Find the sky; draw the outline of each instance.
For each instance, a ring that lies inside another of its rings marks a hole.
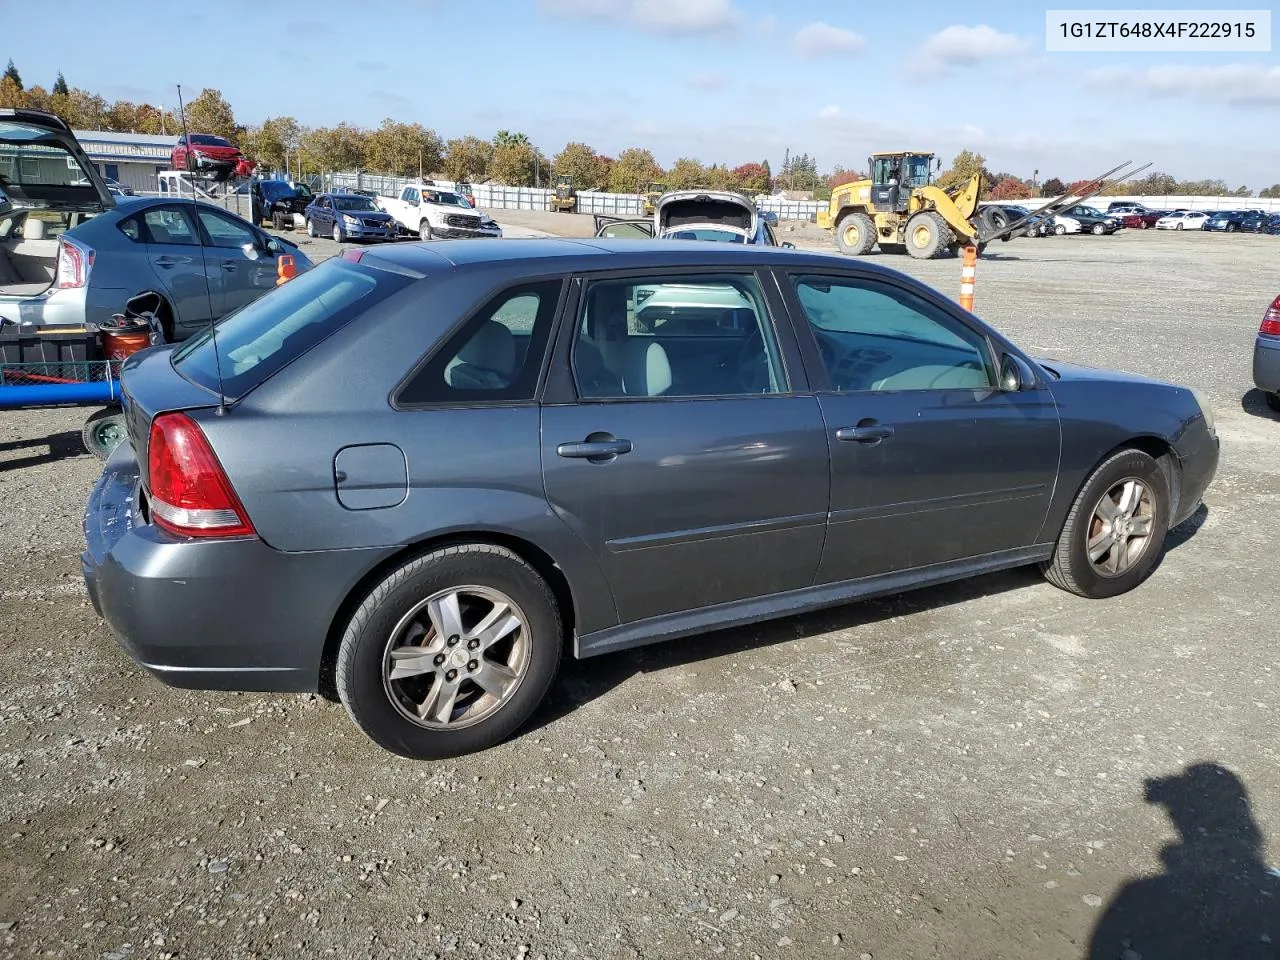
[[[1046,53],[1045,5],[1020,2],[761,0],[316,0],[292,4],[239,0],[184,5],[173,0],[59,0],[56,20],[39,3],[3,0],[7,42],[26,84],[50,86],[61,68],[69,84],[117,98],[175,106],[177,83],[189,98],[206,86],[220,89],[245,125],[287,113],[305,125],[353,124],[374,127],[385,117],[427,125],[446,138],[472,133],[487,139],[500,129],[525,132],[549,156],[574,139],[612,156],[630,146],[648,147],[665,167],[683,156],[731,165],[767,159],[776,173],[787,150],[814,155],[821,170],[862,167],[872,151],[903,149],[937,151],[947,164],[962,147],[984,154],[989,169],[1063,180],[1092,177],[1128,159],[1182,179],[1219,178],[1255,189],[1280,181],[1280,57],[1274,52],[1208,53]]]

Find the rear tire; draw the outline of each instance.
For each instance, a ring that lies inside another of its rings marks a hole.
[[[842,217],[837,224],[835,233],[836,245],[842,254],[848,256],[862,256],[870,252],[875,244],[877,236],[874,224],[871,218],[864,213],[854,212]]]
[[[554,597],[543,579],[512,551],[485,543],[440,548],[397,567],[372,588],[350,619],[339,648],[335,682],[339,697],[351,718],[368,737],[388,751],[413,759],[441,759],[487,749],[517,732],[542,702],[557,672],[564,640],[562,620]],[[488,616],[498,617],[488,630],[483,626]],[[499,635],[491,644],[483,637]]]
[[[1047,580],[1061,589],[1089,599],[1109,598],[1134,589],[1148,576],[1159,557],[1168,529],[1170,510],[1168,481],[1159,463],[1143,451],[1127,449],[1114,454],[1097,467],[1082,486],[1070,510],[1058,540],[1053,558],[1041,567]]]
[[[1265,402],[1270,409],[1275,412],[1280,413],[1280,393],[1265,393]]]
[[[934,211],[923,211],[911,217],[906,226],[905,237],[907,250],[910,255],[919,259],[932,259],[940,256],[949,249],[951,236],[950,228],[942,216]]]

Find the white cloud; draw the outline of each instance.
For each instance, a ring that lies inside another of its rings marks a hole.
[[[814,22],[806,25],[798,30],[793,40],[793,49],[798,56],[808,59],[836,56],[851,56],[860,52],[866,47],[866,39],[860,35],[849,30],[829,25],[824,22]]]
[[[741,14],[733,5],[733,0],[539,0],[539,6],[543,13],[570,18],[582,18],[629,24],[651,33],[662,35],[705,35],[735,30],[741,21]]]
[[[724,88],[727,83],[727,78],[722,74],[710,70],[690,75],[686,80],[686,84],[693,89],[705,91],[715,91]]]
[[[1157,97],[1186,98],[1240,106],[1280,106],[1280,66],[1231,64],[1218,66],[1191,66],[1169,65],[1146,68],[1117,67],[1094,70],[1086,76],[1086,85],[1102,87],[1115,92],[1124,92],[1126,88]]]
[[[841,116],[843,112],[839,106],[835,105],[827,105],[820,110],[818,116],[822,119],[832,119]]]
[[[971,66],[984,61],[1008,59],[1020,56],[1029,50],[1030,42],[1025,38],[1009,33],[1003,33],[987,25],[970,26],[952,25],[928,37],[907,61],[908,70],[920,77],[936,77],[945,75],[954,67]]]
[[[775,32],[779,22],[778,17],[773,14],[767,14],[758,21],[757,26],[760,33],[767,36],[771,35]]]

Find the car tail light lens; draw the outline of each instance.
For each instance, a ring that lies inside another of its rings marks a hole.
[[[1266,334],[1280,336],[1280,296],[1277,296],[1265,313],[1260,328],[1260,332]]]
[[[196,538],[253,536],[255,530],[202,430],[190,417],[181,413],[157,415],[151,426],[148,457],[151,513],[156,524],[171,533]]]
[[[54,285],[58,289],[68,289],[84,287],[87,283],[96,255],[93,249],[62,236],[59,241],[58,253]]]
[[[341,258],[354,263],[359,263],[365,254],[365,250],[359,250],[348,248],[343,251],[340,255]]]

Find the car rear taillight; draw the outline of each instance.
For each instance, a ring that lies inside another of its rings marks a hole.
[[[202,430],[184,413],[168,413],[155,417],[150,430],[148,459],[151,511],[155,524],[172,533],[196,538],[253,536],[255,530]]]
[[[86,285],[97,253],[92,249],[63,236],[59,241],[57,261],[54,286],[58,289],[80,288]]]
[[[366,251],[349,248],[346,248],[340,255],[341,258],[354,263],[359,263],[363,257]]]
[[[1280,336],[1280,296],[1277,296],[1265,313],[1259,329],[1259,333]]]

